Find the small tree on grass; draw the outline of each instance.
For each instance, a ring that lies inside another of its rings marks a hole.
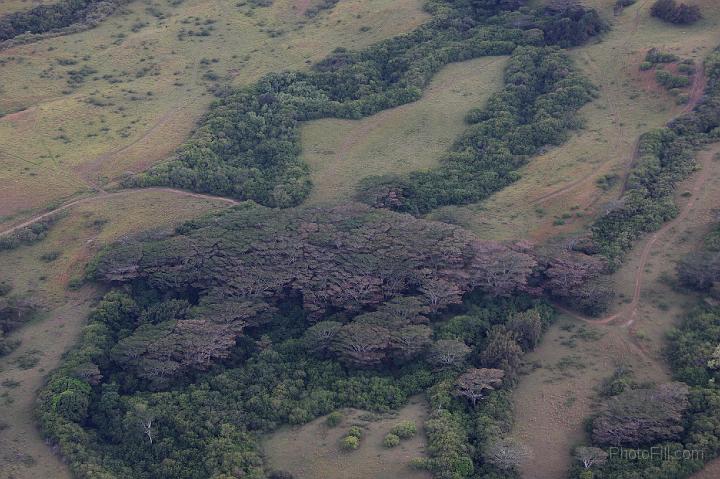
[[[346,451],[356,450],[359,446],[360,442],[358,438],[354,436],[347,436],[342,440],[341,444],[341,448]]]
[[[385,436],[385,437],[383,441],[383,445],[388,448],[392,448],[397,446],[400,442],[400,437],[394,434],[390,433]]]
[[[341,413],[337,411],[334,411],[327,416],[326,420],[326,424],[330,427],[334,427],[338,425],[342,421],[343,417]]]

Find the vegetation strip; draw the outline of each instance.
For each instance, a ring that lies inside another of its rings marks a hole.
[[[542,145],[562,143],[568,129],[579,126],[573,113],[592,97],[592,87],[575,72],[565,54],[547,46],[567,47],[580,44],[607,28],[596,12],[577,6],[533,10],[503,11],[503,6],[516,9],[520,2],[487,2],[435,1],[427,5],[434,18],[413,32],[387,40],[360,52],[351,52],[340,49],[307,72],[272,73],[250,87],[231,92],[216,102],[197,131],[172,159],[126,181],[127,186],[165,185],[245,200],[250,199],[267,206],[289,207],[302,203],[311,189],[308,168],[299,158],[300,148],[298,122],[329,117],[356,119],[418,99],[433,75],[446,64],[482,56],[514,54],[507,87],[493,101],[487,112],[474,112],[471,119],[474,124],[448,155],[443,168],[427,176],[411,176],[424,185],[410,196],[408,179],[402,179],[405,189],[397,210],[423,211],[444,203],[475,201],[515,179],[513,171]],[[462,173],[478,189],[458,191],[458,174]],[[546,60],[557,68],[551,71],[542,64]],[[529,67],[538,78],[521,73]],[[397,195],[396,185],[391,185],[389,194]],[[439,199],[440,190],[453,191]],[[506,136],[501,133],[504,128],[512,128]]]
[[[57,32],[75,26],[93,26],[114,11],[117,7],[131,0],[61,0],[56,3],[47,5],[39,5],[28,10],[9,14],[0,18],[0,42],[14,40],[29,39],[36,35]]]
[[[592,245],[581,244],[580,248],[591,254],[598,253],[607,258],[613,268],[618,268],[625,254],[639,237],[648,232],[654,231],[677,214],[677,209],[673,200],[674,188],[677,182],[687,177],[695,169],[695,152],[701,147],[720,138],[720,50],[716,50],[706,59],[704,67],[708,82],[704,96],[693,111],[670,122],[668,126],[646,133],[641,137],[638,148],[639,156],[630,174],[627,189],[620,201],[611,205],[607,212],[592,225]]]
[[[720,408],[720,389],[717,384],[720,361],[720,310],[716,306],[702,305],[685,317],[677,329],[670,334],[668,355],[675,382],[651,388],[633,382],[630,373],[620,371],[609,381],[603,393],[607,399],[606,408],[591,420],[591,446],[576,449],[578,461],[569,476],[583,479],[687,478],[720,453]],[[621,206],[597,221],[592,231],[601,251],[617,265],[634,240],[644,232],[654,230],[677,213],[673,198],[675,184],[693,171],[695,151],[701,146],[720,139],[720,47],[705,60],[708,83],[704,97],[692,112],[674,120],[665,128],[644,135],[640,143],[641,159],[633,170],[630,187]],[[678,265],[679,278],[685,286],[707,293],[720,278],[715,229],[708,236],[705,250],[690,255]]]

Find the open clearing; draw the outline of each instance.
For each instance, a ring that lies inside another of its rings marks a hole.
[[[141,170],[167,157],[184,140],[214,97],[207,89],[220,80],[239,85],[249,84],[267,72],[288,69],[301,69],[339,47],[358,48],[411,29],[427,19],[419,0],[347,0],[311,20],[296,11],[291,0],[278,0],[267,8],[253,8],[219,0],[188,0],[174,6],[170,1],[133,2],[94,29],[0,51],[0,113],[8,113],[0,119],[0,189],[3,193],[0,218],[31,212],[115,179],[124,172]]]
[[[265,452],[271,466],[275,469],[292,473],[296,479],[428,479],[432,476],[427,472],[413,470],[407,466],[411,459],[424,456],[425,440],[421,425],[427,417],[427,404],[418,397],[411,399],[409,404],[395,413],[384,415],[377,415],[353,409],[342,411],[344,419],[338,426],[331,428],[326,425],[324,416],[300,427],[286,427],[271,435],[265,443]],[[401,441],[400,445],[390,449],[382,445],[383,438],[395,424],[405,420],[414,421],[419,427],[418,433],[413,438]],[[339,447],[341,439],[346,435],[349,427],[354,425],[362,426],[363,434],[359,449],[349,452],[343,452]]]
[[[310,122],[302,126],[303,160],[311,166],[313,187],[309,203],[341,201],[351,198],[359,181],[367,176],[423,170],[437,165],[442,154],[462,132],[466,127],[464,117],[470,108],[483,106],[490,95],[502,88],[502,77],[507,57],[487,57],[449,65],[435,76],[419,101],[388,110],[361,120],[345,120],[327,119]]]

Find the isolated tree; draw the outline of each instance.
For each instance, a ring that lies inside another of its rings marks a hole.
[[[531,455],[530,449],[526,446],[511,438],[505,438],[496,440],[488,445],[484,455],[486,460],[497,467],[504,470],[509,470],[517,468],[522,462]]]
[[[440,340],[433,343],[430,349],[428,357],[429,362],[435,366],[441,368],[448,368],[460,365],[464,362],[465,358],[469,353],[470,349],[464,342],[456,340]]]
[[[679,4],[674,0],[657,0],[653,5],[651,9],[651,15],[671,23],[680,24],[691,24],[701,19],[702,15],[698,6],[694,5],[688,5],[684,3]]]
[[[602,449],[595,447],[583,447],[575,448],[575,458],[580,461],[585,469],[588,469],[594,466],[598,466],[604,464],[607,460],[609,454]]]
[[[455,390],[457,395],[468,399],[474,408],[478,400],[484,399],[490,392],[498,388],[502,383],[505,373],[504,371],[499,369],[473,368],[461,375],[457,380],[455,384]]]

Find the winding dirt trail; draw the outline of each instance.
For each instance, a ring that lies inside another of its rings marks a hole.
[[[658,241],[684,221],[697,203],[700,196],[701,191],[710,177],[710,165],[716,152],[720,152],[720,145],[715,145],[709,150],[701,152],[698,156],[702,157],[701,169],[697,174],[691,192],[690,200],[681,208],[678,215],[649,237],[641,251],[635,274],[633,294],[631,302],[617,312],[602,319],[594,319],[583,316],[561,307],[559,308],[565,313],[590,324],[608,324],[620,318],[628,319],[622,326],[630,327],[635,321],[643,287],[645,270],[649,259]]]
[[[143,191],[150,191],[163,192],[180,196],[196,198],[222,202],[231,205],[238,205],[240,201],[230,198],[197,193],[178,189],[161,187],[151,187],[149,188],[134,188],[121,190],[113,192],[101,192],[99,194],[70,201],[50,211],[34,216],[27,220],[2,231],[0,231],[0,237],[10,234],[18,230],[31,225],[48,217],[78,205],[104,199],[131,195]]]

